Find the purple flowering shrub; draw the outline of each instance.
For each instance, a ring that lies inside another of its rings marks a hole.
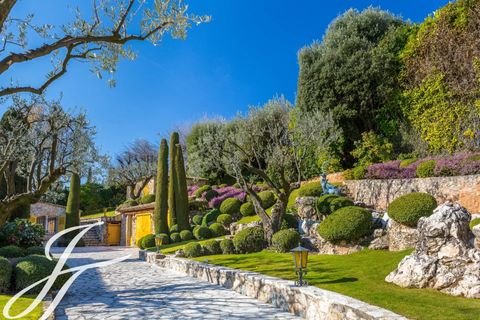
[[[211,199],[210,199],[208,203],[210,208],[218,208],[225,199],[234,197],[243,202],[245,201],[246,194],[243,190],[230,186],[226,186],[228,187],[220,187],[215,189],[215,190],[218,194],[218,195]]]
[[[417,166],[421,163],[430,160],[435,160],[434,176],[448,176],[465,175],[480,174],[480,153],[458,153],[458,154],[447,156],[429,157],[418,160],[403,168],[400,167],[400,161],[398,160],[370,165],[367,169],[366,178],[369,179],[390,179],[413,178],[417,177],[416,172]]]
[[[198,185],[192,185],[187,187],[188,196],[190,197],[194,196],[195,191],[200,188],[199,187]]]

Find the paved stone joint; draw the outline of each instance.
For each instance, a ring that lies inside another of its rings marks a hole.
[[[233,291],[192,278],[177,272],[156,267],[136,259],[131,259],[118,264],[98,269],[91,269],[82,274],[71,287],[56,311],[56,320],[99,319],[196,319],[298,319],[297,317],[254,299],[243,296]],[[107,248],[96,248],[89,247],[77,249],[68,263],[70,267],[118,257],[128,254],[138,257],[138,251],[133,249]]]

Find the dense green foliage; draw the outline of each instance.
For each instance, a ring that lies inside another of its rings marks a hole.
[[[7,222],[0,227],[0,246],[9,245],[15,245],[24,248],[32,246],[38,246],[40,245],[45,234],[45,231],[43,226],[39,224],[32,224],[30,220],[17,218],[13,221]]]
[[[155,235],[153,234],[149,234],[142,237],[141,242],[142,242],[141,247],[145,249],[148,248],[155,247]]]
[[[193,215],[192,222],[196,225],[201,225],[202,223],[203,216],[201,215],[195,215],[194,217]]]
[[[193,239],[193,235],[191,231],[189,230],[182,230],[180,233],[181,240],[183,241],[187,241]]]
[[[204,185],[200,187],[194,192],[194,194],[196,198],[200,198],[204,192],[206,192],[212,190],[211,186],[209,185]]]
[[[101,184],[95,183],[89,183],[87,182],[81,186],[80,191],[80,208],[82,211],[82,215],[86,213],[90,213],[96,211],[102,211],[106,208],[116,207],[121,204],[125,200],[126,194],[126,188],[119,186],[105,186]]]
[[[234,215],[239,213],[240,212],[240,208],[242,204],[237,198],[226,198],[221,204],[219,209],[222,214],[227,214]]]
[[[265,247],[266,243],[265,242],[263,229],[260,227],[249,227],[251,228],[246,228],[240,231],[234,236],[233,241],[236,251],[242,253],[248,253],[261,251]]]
[[[80,176],[76,173],[72,173],[70,181],[70,187],[69,192],[66,209],[66,219],[65,228],[76,227],[74,226],[79,226],[80,222]],[[72,238],[77,232],[71,232],[65,236],[68,238]]]
[[[219,215],[216,221],[225,227],[227,227],[228,228],[230,224],[231,224],[233,220],[232,221],[232,216],[228,214],[223,214]]]
[[[295,215],[288,213],[284,214],[281,229],[289,229],[293,228],[294,229],[298,228],[298,222],[296,217],[295,216]]]
[[[248,216],[252,216],[255,215],[255,209],[253,203],[250,201],[248,201],[243,204],[242,204],[240,208],[240,212],[244,217]]]
[[[184,253],[186,257],[197,257],[202,255],[203,249],[202,251],[202,247],[199,243],[195,242],[191,242],[191,243],[186,244],[183,248]]]
[[[209,227],[203,226],[197,226],[193,231],[193,235],[197,240],[201,240],[208,239],[212,237],[212,233]]]
[[[327,195],[323,195],[317,199],[316,206],[318,213],[323,215],[327,215],[331,213],[331,202],[335,199],[339,198],[339,196],[331,194],[325,194]]]
[[[171,243],[177,243],[182,241],[180,234],[181,233],[174,233],[170,234],[170,237]]]
[[[221,214],[220,210],[216,209],[213,209],[206,214],[205,215],[202,220],[202,226],[209,226],[210,224],[215,222],[220,214]]]
[[[12,258],[16,258],[25,256],[25,251],[21,248],[17,246],[13,245],[7,245],[9,246],[0,247],[0,257]]]
[[[333,242],[345,241],[352,242],[357,240],[371,232],[371,214],[366,210],[359,207],[351,206],[342,208],[334,212],[319,224],[318,231],[321,237],[328,241]]]
[[[0,256],[0,293],[4,293],[10,291],[12,274],[12,266],[9,260],[4,257]]]
[[[178,132],[172,132],[170,139],[169,169],[168,180],[168,209],[169,213],[168,217],[169,217],[168,225],[171,226],[177,224],[177,220],[176,219],[177,215],[176,202],[175,196],[176,197],[175,191],[176,185],[176,153],[177,149],[176,147],[179,143],[179,136]]]
[[[299,245],[300,240],[300,236],[298,232],[293,229],[284,229],[286,230],[281,230],[276,233],[272,236],[272,248],[274,248],[276,252],[287,252]]]
[[[429,217],[437,206],[437,202],[435,198],[429,194],[425,193],[416,192],[401,196],[391,202],[387,209],[388,215],[397,222],[410,227],[416,227],[418,220],[422,217]]]
[[[352,206],[354,205],[353,201],[345,197],[337,197],[339,198],[332,199],[330,203],[330,212],[334,212],[339,209],[345,207]]]
[[[315,182],[311,182],[303,184],[298,190],[298,197],[317,197],[321,196],[323,192],[322,188],[321,183],[320,181],[313,181]]]
[[[153,221],[155,230],[155,234],[164,233],[168,233],[168,147],[166,139],[162,139],[161,142],[158,155],[157,172],[156,184],[155,193],[155,206],[153,216]]]
[[[393,144],[386,139],[371,131],[361,133],[361,140],[354,142],[355,148],[351,153],[351,154],[356,160],[359,165],[367,166],[374,163],[383,162],[393,159]]]
[[[423,162],[422,162],[417,166],[416,171],[416,176],[420,178],[432,177],[434,176],[435,164],[436,166],[435,160],[428,160]]]
[[[174,225],[172,225],[169,229],[170,233],[177,232],[181,231],[180,230],[178,225],[176,224]]]
[[[345,159],[351,159],[350,153],[353,149],[355,141],[360,140],[362,133],[373,130],[388,137],[397,135],[399,125],[397,119],[402,112],[395,98],[400,90],[399,77],[401,66],[398,55],[407,39],[407,34],[403,21],[387,12],[372,8],[368,8],[362,12],[351,9],[330,24],[322,42],[315,42],[309,47],[303,48],[299,55],[300,71],[298,85],[297,106],[302,110],[308,111],[317,110],[325,114],[332,113],[336,122],[341,128],[343,134],[339,151]]]
[[[138,200],[139,205],[140,204],[147,204],[155,202],[155,198],[156,198],[154,194],[148,194],[143,196]]]
[[[57,263],[56,261],[52,261],[43,256],[33,255],[21,259],[15,266],[14,269],[15,289],[19,291],[40,280],[51,275]],[[59,276],[52,287],[54,289],[59,289],[69,277],[69,273]],[[40,285],[35,287],[28,292],[32,293],[37,293],[44,287]]]
[[[26,256],[31,255],[45,255],[45,248],[41,246],[33,246],[25,249],[25,254]]]
[[[223,254],[231,254],[235,253],[235,247],[232,239],[224,239],[220,241],[220,247]]]
[[[211,240],[206,241],[202,244],[203,254],[206,255],[212,255],[221,254],[222,252],[219,241],[213,239]]]
[[[258,196],[260,199],[262,207],[265,209],[272,207],[275,203],[275,196],[272,191],[262,191],[258,193]]]
[[[219,223],[214,223],[209,226],[211,233],[212,237],[216,237],[223,236],[225,233],[225,229],[223,225]]]

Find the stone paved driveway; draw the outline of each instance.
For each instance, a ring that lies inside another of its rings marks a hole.
[[[118,264],[98,269],[90,269],[80,276],[72,286],[57,309],[56,314],[56,320],[127,319],[141,320],[160,319],[299,319],[290,314],[253,299],[245,297],[230,290],[194,279],[184,275],[156,267],[138,260],[138,250],[115,247],[101,247],[95,248],[88,247],[77,249],[68,263],[73,266],[119,257],[129,254],[133,255],[134,259],[127,260]]]

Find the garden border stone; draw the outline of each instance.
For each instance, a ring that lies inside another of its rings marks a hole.
[[[188,275],[235,291],[241,294],[273,305],[283,310],[308,319],[338,319],[371,320],[375,319],[392,320],[405,320],[406,318],[391,311],[374,306],[350,297],[326,290],[311,286],[303,287],[297,287],[290,281],[263,275],[258,273],[245,271],[219,266],[212,265],[182,258],[159,255],[153,252],[140,251],[140,258],[152,264]]]

